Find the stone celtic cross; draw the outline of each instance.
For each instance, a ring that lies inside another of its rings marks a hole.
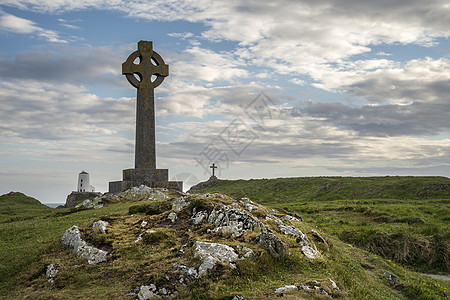
[[[122,65],[122,73],[127,79],[137,90],[136,123],[135,162],[135,168],[140,169],[144,168],[149,169],[156,169],[155,123],[154,94],[154,89],[162,83],[165,77],[169,76],[169,66],[165,64],[163,59],[157,52],[153,51],[152,41],[138,41],[138,49],[132,53]],[[139,57],[139,64],[134,63]]]
[[[144,185],[154,188],[169,188],[182,191],[183,185],[183,181],[168,181],[168,169],[156,169],[155,123],[154,89],[162,83],[165,77],[169,75],[169,68],[159,54],[153,51],[152,42],[148,41],[138,41],[138,49],[132,53],[122,65],[122,74],[126,76],[127,80],[137,89],[136,122],[135,161],[135,169],[123,169],[123,180],[109,182],[109,192],[114,193],[122,192],[133,187]]]

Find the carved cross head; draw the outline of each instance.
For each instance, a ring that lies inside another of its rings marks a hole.
[[[138,41],[138,49],[132,53],[122,65],[122,74],[126,76],[127,80],[136,88],[148,88],[153,89],[160,85],[169,74],[169,66],[165,64],[161,56],[153,50],[151,41]],[[138,64],[133,62],[138,58],[140,60]],[[134,77],[136,73],[138,78]]]

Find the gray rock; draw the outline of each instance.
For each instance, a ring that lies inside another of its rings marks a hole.
[[[195,226],[201,223],[208,215],[206,211],[200,211],[196,213],[192,216],[192,220]]]
[[[94,222],[92,226],[93,229],[99,229],[102,233],[106,233],[106,228],[109,223],[106,221],[99,220],[99,221]]]
[[[46,271],[46,275],[48,278],[48,282],[52,283],[52,284],[54,283],[54,279],[59,271],[53,264],[49,264],[51,265],[48,265]]]
[[[307,234],[301,233],[303,234],[299,235],[296,241],[298,243],[302,250],[303,254],[307,257],[311,259],[315,259],[319,257],[319,253],[316,248],[315,246],[309,239],[306,235]]]
[[[77,256],[87,260],[89,264],[96,264],[102,262],[106,262],[107,260],[107,254],[109,254],[105,251],[92,246],[86,245],[77,248],[76,253]]]
[[[157,297],[159,298],[160,296],[156,294],[156,286],[153,284],[152,284],[148,286],[141,286],[138,295],[138,299],[141,300],[147,300],[152,298],[153,297]]]
[[[147,200],[165,200],[170,198],[160,191],[159,190],[150,188],[144,185],[140,185],[139,187],[134,187],[121,193],[119,197],[126,198],[135,198],[140,197],[138,198],[146,197]]]
[[[63,246],[72,250],[75,250],[82,246],[86,245],[86,242],[81,239],[80,233],[77,226],[72,226],[70,229],[66,230],[61,239],[61,242]]]
[[[241,257],[241,259],[251,258],[255,256],[255,252],[251,249],[241,245],[237,245],[236,248],[238,252]]]
[[[85,241],[81,239],[80,233],[77,226],[73,226],[65,232],[61,239],[61,244],[67,248],[75,252],[78,257],[81,257],[87,260],[89,264],[94,264],[108,260],[107,259],[107,252],[94,247],[88,245]]]
[[[96,199],[87,199],[85,200],[81,203],[75,206],[75,208],[94,208],[94,209],[103,207],[102,199],[99,197],[94,198]]]
[[[278,226],[279,228],[284,234],[294,236],[292,237],[296,237],[299,236],[303,234],[300,230],[292,226],[280,224]]]
[[[282,217],[284,219],[290,221],[298,221],[300,220],[295,217],[288,215],[286,215]]]
[[[223,244],[204,242],[196,241],[195,246],[195,255],[201,258],[201,259],[205,259],[210,256],[222,262],[228,263],[238,261],[238,254],[236,254],[233,248],[229,246]]]
[[[268,252],[272,257],[277,258],[281,258],[285,257],[288,253],[288,249],[287,247],[277,236],[270,232],[261,232],[256,238],[256,239]]]
[[[202,263],[199,268],[199,275],[201,275],[205,273],[209,270],[213,268],[214,268],[215,264],[216,264],[216,260],[214,257],[210,256],[208,256]]]
[[[189,202],[185,201],[183,196],[173,201],[172,206],[172,210],[177,213],[179,212],[185,207],[189,205]]]
[[[215,225],[214,232],[230,233],[234,236],[238,237],[242,235],[245,231],[254,231],[258,232],[266,230],[264,224],[263,224],[252,216],[242,210],[235,208],[230,208],[226,206],[222,206],[222,207],[214,209],[210,214],[208,218],[208,223]]]
[[[297,286],[293,285],[288,285],[275,289],[274,293],[275,292],[276,293],[283,293],[288,291],[297,290],[298,290]]]
[[[180,270],[181,274],[191,277],[196,277],[198,276],[198,272],[197,271],[194,267],[189,267],[185,265],[175,263],[173,266]]]
[[[177,214],[174,212],[170,212],[167,218],[168,219],[173,223],[175,223],[177,219]]]
[[[311,232],[311,234],[321,242],[328,246],[328,245],[325,239],[316,231],[312,229]]]
[[[275,221],[278,225],[283,225],[283,222],[278,218],[272,215],[266,215],[266,220],[271,220]]]
[[[145,227],[148,223],[147,221],[143,220],[141,223],[141,227]]]
[[[332,291],[338,291],[340,290],[338,286],[337,285],[333,280],[329,279],[330,283],[330,288],[331,286]]]
[[[243,296],[239,295],[233,295],[235,296],[231,299],[234,300],[244,300],[245,298]]]

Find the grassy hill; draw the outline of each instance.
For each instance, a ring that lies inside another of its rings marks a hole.
[[[16,220],[24,219],[40,215],[44,215],[49,213],[52,209],[46,206],[34,198],[25,195],[19,192],[12,192],[0,196],[0,222]]]
[[[390,233],[400,223],[402,231],[413,225],[421,226],[436,218],[434,232],[423,236],[430,237],[437,232],[445,235],[443,223],[449,204],[446,178],[428,178],[426,183],[420,184],[418,178],[404,178],[415,183],[416,187],[408,189],[410,194],[416,194],[424,184],[438,184],[444,186],[421,191],[415,198],[368,197],[369,193],[361,182],[356,184],[352,192],[368,198],[349,198],[350,188],[341,189],[346,192],[334,199],[311,200],[313,196],[334,188],[325,186],[339,178],[306,178],[303,192],[299,187],[302,178],[288,179],[237,181],[222,181],[213,186],[205,184],[201,191],[227,190],[234,198],[219,195],[187,196],[190,205],[179,213],[175,224],[167,220],[174,200],[181,195],[167,193],[170,199],[154,201],[139,196],[127,195],[117,198],[106,198],[104,207],[97,209],[44,209],[32,201],[14,213],[16,217],[30,208],[26,218],[0,219],[0,299],[137,299],[130,291],[137,287],[153,283],[178,292],[170,299],[231,299],[237,294],[249,299],[279,299],[273,289],[286,285],[311,284],[335,281],[341,290],[331,295],[343,299],[449,299],[450,283],[420,275],[407,266],[359,248],[356,242],[351,245],[345,240],[344,232],[355,230],[365,232],[366,228],[376,229],[381,226],[381,232]],[[256,232],[248,232],[239,237],[212,232],[213,226],[206,222],[196,225],[192,223],[194,211],[206,211],[226,205],[234,207],[240,198],[245,196],[265,204],[248,213],[265,224],[289,247],[289,255],[282,259],[274,259],[255,240]],[[255,251],[255,258],[238,261],[234,270],[226,264],[220,264],[205,276],[180,283],[179,271],[174,269],[174,262],[196,267],[202,262],[192,254],[195,241],[217,242],[232,246],[243,245]],[[91,266],[61,246],[60,239],[64,232],[76,224],[90,244],[107,250],[112,254],[108,262]],[[265,219],[270,213],[280,218],[287,212],[300,214],[305,222],[283,220],[285,225],[293,225],[314,240],[311,229],[318,231],[326,241],[326,245],[315,240],[321,258],[312,260],[304,256],[295,238],[282,234],[274,221]],[[400,217],[399,207],[406,206],[415,213],[420,212],[424,223],[416,222],[391,223],[375,219],[379,211],[387,213],[383,217],[395,219]],[[332,299],[320,292],[293,291],[284,296],[289,299]],[[47,264],[56,264],[59,270],[54,284],[48,283],[45,271]],[[107,234],[92,230],[92,222],[101,219],[109,222]],[[4,203],[13,202],[14,194],[1,196]],[[344,185],[352,185],[352,178],[340,178]],[[377,185],[387,185],[390,179],[386,179]],[[143,238],[141,242],[134,241],[141,233]],[[436,216],[427,217],[427,210]],[[145,228],[141,225],[143,221],[149,223]],[[422,264],[409,264],[416,268]],[[437,268],[425,265],[425,269]],[[275,207],[279,213],[270,209]]]
[[[254,201],[285,212],[298,213],[303,219],[326,232],[337,236],[342,240],[385,257],[410,266],[419,271],[450,273],[450,179],[443,177],[387,177],[314,177],[242,180],[224,180],[203,183],[191,189],[191,193],[220,192],[237,198],[248,197]]]

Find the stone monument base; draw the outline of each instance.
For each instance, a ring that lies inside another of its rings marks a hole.
[[[116,193],[121,192],[136,186],[145,185],[152,188],[163,188],[174,189],[182,192],[183,185],[183,181],[168,181],[168,169],[157,169],[139,168],[137,169],[129,169],[123,170],[123,181],[117,181],[109,183],[109,193]]]

